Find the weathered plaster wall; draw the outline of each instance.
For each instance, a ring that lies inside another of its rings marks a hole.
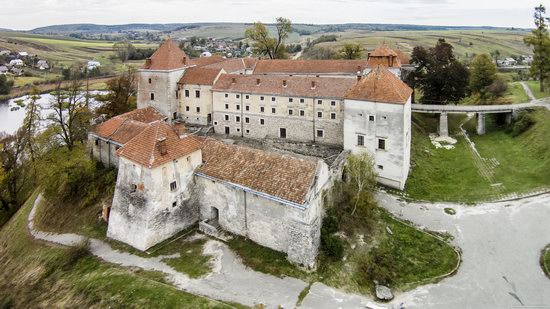
[[[344,149],[350,150],[354,153],[367,150],[375,160],[375,170],[379,173],[378,181],[383,184],[403,190],[406,181],[410,164],[410,147],[411,125],[410,112],[411,107],[410,99],[406,104],[392,104],[349,100],[345,100],[344,139]],[[384,139],[386,143],[386,150],[379,149],[378,144],[379,139]],[[364,136],[364,146],[358,146],[358,135]],[[374,120],[370,117],[374,115]]]
[[[178,112],[179,101],[177,97],[177,93],[178,87],[177,83],[181,78],[185,72],[185,68],[169,71],[153,70],[138,70],[138,84],[137,107],[140,108],[144,108],[150,106],[154,107],[164,115],[168,117],[169,121],[173,120],[173,115]],[[150,94],[154,93],[154,100],[151,100]],[[149,83],[149,79],[151,79],[151,83]]]
[[[183,85],[179,91],[179,97],[180,105],[178,110],[184,121],[191,124],[204,125],[208,125],[208,115],[212,115],[212,86],[206,85]],[[196,98],[196,91],[200,91],[200,97]],[[186,91],[188,91],[189,96],[186,96]],[[198,107],[200,111],[196,111]]]
[[[106,166],[113,166],[118,167],[118,163],[119,159],[116,153],[120,146],[106,141],[100,138],[93,134],[88,134],[88,146],[91,151],[92,157],[96,160],[100,161]]]
[[[147,169],[124,158],[120,158],[117,182],[110,216],[107,236],[131,245],[141,250],[145,250],[197,222],[199,215],[197,195],[194,191],[193,178],[193,170],[203,162],[199,150],[189,156],[171,162],[153,169]],[[171,190],[171,182],[176,182],[177,189]]]

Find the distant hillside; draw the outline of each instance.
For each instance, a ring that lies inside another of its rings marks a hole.
[[[63,34],[65,35],[73,33],[106,34],[111,33],[134,31],[145,31],[176,32],[190,30],[190,29],[199,30],[203,28],[218,28],[222,27],[239,28],[243,29],[251,25],[246,23],[183,23],[161,24],[145,24],[140,23],[136,24],[110,25],[86,24],[77,24],[55,25],[37,28],[30,31],[31,33],[40,34]],[[443,30],[483,30],[500,29],[493,27],[473,27],[465,26],[461,27],[451,26],[402,25],[400,24],[366,24],[353,23],[349,24],[294,24],[295,30],[299,33],[305,35],[317,33],[332,32],[339,32],[352,30],[391,31],[403,31],[407,30],[414,31]]]

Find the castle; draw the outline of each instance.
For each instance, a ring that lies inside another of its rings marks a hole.
[[[200,230],[216,237],[223,231],[246,237],[260,244],[285,253],[290,261],[308,267],[314,267],[319,245],[323,201],[322,194],[341,174],[347,153],[369,152],[373,158],[379,183],[399,189],[404,189],[410,166],[411,122],[411,89],[400,80],[402,56],[383,44],[364,60],[261,60],[253,58],[227,59],[215,56],[190,60],[171,39],[167,39],[138,72],[138,109],[97,125],[89,138],[93,156],[105,163],[118,166],[118,175],[115,193],[109,216],[108,236],[145,250],[198,222]],[[330,163],[322,158],[270,151],[230,142],[231,139],[250,140],[272,140],[340,148],[343,152]]]

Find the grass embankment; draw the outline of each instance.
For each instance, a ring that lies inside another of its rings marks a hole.
[[[437,118],[418,114],[413,117],[412,172],[408,180],[405,192],[409,197],[420,200],[462,202],[471,203],[498,198],[504,195],[515,193],[522,194],[550,187],[550,142],[547,138],[550,134],[550,112],[546,109],[537,109],[531,113],[536,123],[525,132],[515,137],[507,133],[504,128],[497,125],[494,116],[487,116],[486,124],[487,134],[479,137],[475,132],[475,119],[470,120],[465,126],[469,134],[484,162],[490,166],[490,171],[494,178],[493,187],[487,179],[481,176],[474,162],[474,155],[468,150],[468,146],[462,136],[456,136],[456,125],[451,125],[451,133],[459,141],[453,150],[436,149],[431,143],[427,135],[431,132],[436,132]],[[450,116],[450,119],[456,119],[457,116]],[[457,124],[457,120],[450,120]]]
[[[550,89],[546,89],[546,91],[545,92],[541,92],[540,89],[540,85],[539,81],[526,81],[527,84],[533,93],[533,96],[534,94],[535,98],[540,99],[550,97]]]
[[[512,104],[527,103],[531,101],[520,82],[509,82],[507,91],[503,95],[499,97],[491,97],[484,101],[477,95],[473,95],[465,98],[460,101],[460,104],[471,105],[495,105]]]
[[[37,195],[36,192],[12,219],[0,231],[0,265],[2,269],[0,276],[0,307],[29,308],[33,307],[54,308],[66,307],[119,308],[229,308],[226,305],[180,291],[163,282],[163,277],[160,273],[131,270],[104,263],[88,254],[85,250],[73,249],[47,245],[33,240],[27,232],[27,218]],[[63,211],[50,213],[51,216],[61,216]]]
[[[373,226],[365,227],[365,220],[358,219],[345,235],[345,258],[341,260],[334,260],[320,253],[317,271],[310,273],[303,271],[287,261],[285,254],[258,245],[242,238],[235,238],[227,243],[231,249],[239,255],[245,265],[258,271],[281,277],[286,276],[299,278],[310,283],[319,281],[331,286],[350,292],[366,294],[373,294],[374,282],[366,277],[366,268],[375,268],[384,273],[379,275],[389,281],[392,288],[400,290],[407,290],[419,285],[437,281],[439,276],[446,275],[456,267],[458,262],[458,256],[450,245],[443,241],[399,221],[380,209],[380,214]]]
[[[550,245],[548,245],[541,253],[541,265],[546,276],[550,279]]]

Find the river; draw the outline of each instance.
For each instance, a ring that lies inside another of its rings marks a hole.
[[[30,96],[23,96],[16,98],[4,102],[0,102],[0,132],[11,134],[15,133],[21,126],[24,120],[26,112],[26,107],[21,107],[15,102],[22,100],[26,103]],[[44,119],[53,112],[49,108],[50,102],[54,96],[48,93],[41,95],[37,102],[42,108],[41,112],[43,120]],[[90,105],[93,109],[98,107],[98,102],[94,100],[93,95],[106,93],[103,91],[91,91]]]

